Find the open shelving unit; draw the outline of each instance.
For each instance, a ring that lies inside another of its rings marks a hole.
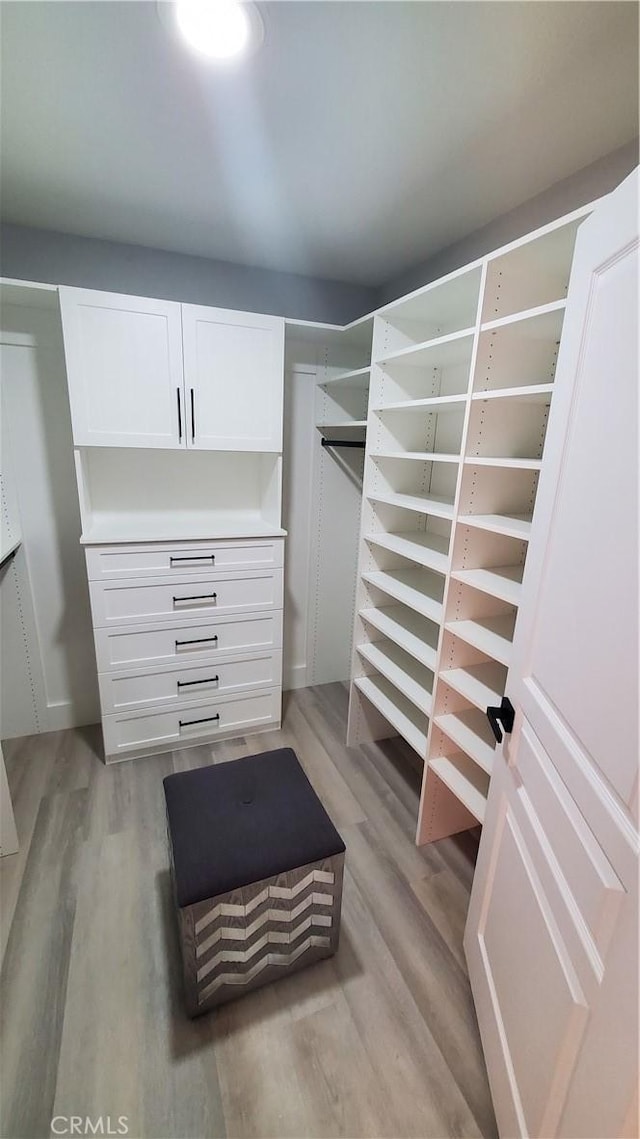
[[[363,480],[363,496],[348,732],[350,746],[400,733],[423,761],[423,781],[416,842],[423,844],[482,823],[496,744],[485,711],[505,696],[518,611],[526,585],[525,564],[553,392],[575,237],[587,207],[379,310],[374,319]]]

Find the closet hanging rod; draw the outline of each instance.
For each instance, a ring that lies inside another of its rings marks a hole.
[[[322,438],[320,443],[324,447],[342,447],[364,449],[365,447],[365,440],[337,440]]]

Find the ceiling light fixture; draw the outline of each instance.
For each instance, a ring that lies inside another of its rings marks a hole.
[[[180,0],[174,5],[175,23],[182,37],[193,50],[212,61],[227,62],[249,54],[256,50],[263,38],[263,25],[255,6],[245,0]]]

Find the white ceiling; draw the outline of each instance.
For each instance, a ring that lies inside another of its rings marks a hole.
[[[2,2],[2,214],[8,221],[348,281],[379,284],[633,138],[637,133],[638,7],[630,2],[367,2],[273,2],[260,5],[267,32],[262,50],[241,66],[222,72],[190,55],[167,31],[153,2],[11,2]]]

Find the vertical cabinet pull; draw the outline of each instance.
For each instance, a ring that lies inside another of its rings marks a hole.
[[[191,416],[192,436],[192,443],[195,442],[195,435],[196,431],[195,422],[195,409],[194,388],[190,388],[190,393]]]
[[[179,442],[183,441],[182,440],[182,418],[181,399],[180,388],[176,388],[177,400],[178,426]]]

